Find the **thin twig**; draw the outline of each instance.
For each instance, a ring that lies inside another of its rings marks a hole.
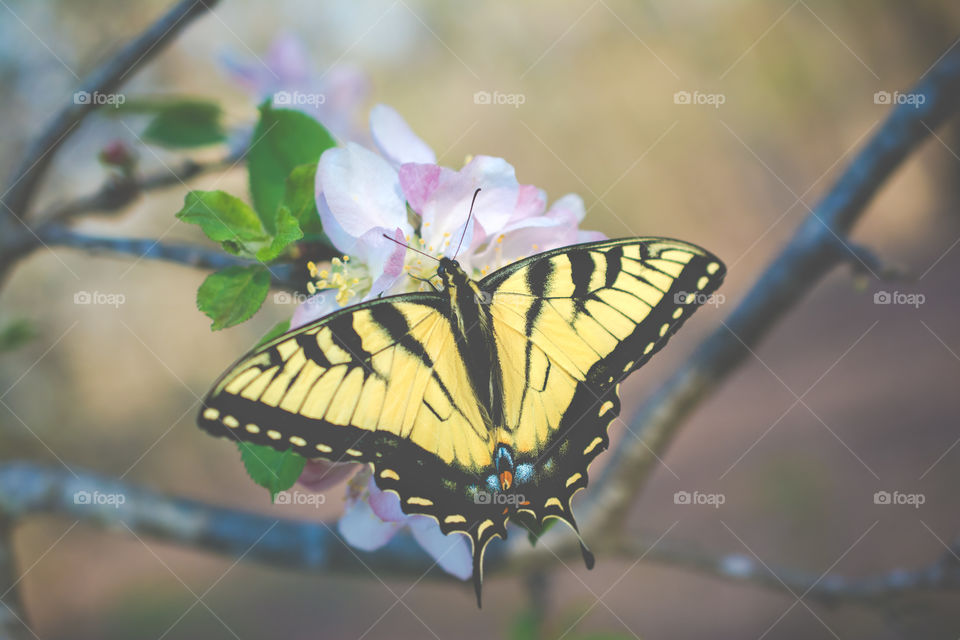
[[[46,246],[65,246],[97,254],[133,256],[137,259],[159,260],[177,263],[195,268],[216,270],[234,266],[244,266],[260,264],[256,261],[237,257],[216,249],[191,244],[162,242],[148,238],[134,238],[95,236],[74,231],[62,225],[53,224],[42,227],[37,234]],[[297,284],[294,280],[295,271],[293,264],[269,264],[274,287],[286,289],[297,289]]]
[[[33,633],[26,625],[24,607],[20,592],[16,587],[20,579],[13,547],[13,529],[15,524],[14,520],[0,514],[0,637],[4,640],[23,640],[33,637]]]

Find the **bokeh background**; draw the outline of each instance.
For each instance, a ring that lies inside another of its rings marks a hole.
[[[582,194],[590,211],[585,226],[613,235],[666,235],[699,243],[723,257],[729,268],[722,305],[702,309],[664,353],[625,384],[625,415],[721,321],[889,110],[873,94],[908,89],[950,46],[957,46],[960,5],[948,0],[852,2],[730,0],[446,3],[426,0],[288,1],[225,0],[126,85],[124,94],[194,94],[222,100],[232,126],[243,128],[255,119],[255,102],[223,70],[224,55],[256,63],[280,34],[302,38],[319,73],[347,63],[370,74],[371,96],[357,120],[377,101],[395,106],[449,167],[476,152],[505,157],[523,182],[544,187],[552,200],[570,191]],[[960,325],[957,313],[959,137],[953,124],[926,143],[884,187],[852,234],[909,279],[889,284],[839,268],[765,339],[754,357],[697,410],[634,505],[630,531],[723,553],[754,553],[770,566],[861,576],[932,563],[960,531],[957,506]],[[58,247],[38,252],[18,268],[0,294],[0,321],[30,318],[40,335],[24,348],[1,356],[0,456],[93,470],[174,494],[285,517],[335,518],[343,506],[340,489],[319,509],[275,505],[245,476],[235,447],[204,435],[193,426],[197,399],[226,365],[294,307],[270,302],[251,322],[213,335],[193,299],[204,272],[165,263],[90,255]],[[337,577],[278,570],[186,549],[51,516],[25,520],[16,538],[24,598],[35,631],[41,638],[233,638],[297,638],[496,637],[506,635],[526,604],[524,585],[514,577],[489,577],[481,613],[467,587],[455,588],[435,570],[412,590],[397,607],[388,589],[368,575]],[[791,596],[661,565],[601,557],[594,571],[558,565],[549,573],[549,637],[562,636],[575,618],[620,579],[569,635],[605,632],[644,638],[956,638],[960,633],[956,594],[916,594],[873,610],[855,605],[797,605]],[[168,7],[167,2],[5,0],[0,8],[0,170],[11,171],[26,143],[70,96],[81,77]],[[59,154],[36,207],[40,210],[99,187],[105,175],[95,155],[111,139],[138,143],[119,120],[94,115]],[[174,221],[187,187],[149,193],[121,216],[90,217],[78,227],[86,232],[201,242],[198,230]],[[245,193],[244,170],[195,179],[189,186]],[[723,493],[727,501],[719,509],[673,504],[677,490]],[[924,494],[923,507],[875,505],[873,493],[882,490]],[[121,307],[74,305],[76,291],[120,293]],[[923,293],[922,306],[873,304],[877,291]],[[520,106],[475,104],[477,90],[523,95]],[[722,106],[674,103],[677,91],[723,95]],[[179,154],[140,152],[143,170],[175,162]],[[402,594],[410,581],[386,580]]]

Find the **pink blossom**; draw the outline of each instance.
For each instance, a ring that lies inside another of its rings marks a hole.
[[[462,535],[444,535],[434,519],[420,515],[407,515],[402,512],[399,499],[394,493],[381,491],[371,477],[365,489],[361,491],[354,490],[348,497],[346,511],[337,524],[340,535],[353,547],[367,551],[373,551],[387,544],[398,531],[407,526],[417,542],[437,563],[446,572],[465,580],[472,576],[472,557],[468,540]]]
[[[231,77],[258,101],[274,97],[274,106],[298,110],[315,118],[340,140],[366,141],[367,137],[364,131],[356,126],[354,118],[361,105],[367,100],[370,92],[369,78],[362,71],[348,65],[337,65],[323,73],[319,73],[303,42],[295,36],[287,34],[276,37],[263,58],[241,59],[229,54],[222,56],[222,61]],[[277,104],[276,96],[282,93],[289,99],[285,104]]]

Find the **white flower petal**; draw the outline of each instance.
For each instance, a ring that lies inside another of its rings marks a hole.
[[[472,557],[467,539],[463,534],[455,533],[447,535],[443,534],[436,520],[425,516],[410,516],[408,520],[411,531],[418,544],[431,555],[440,567],[446,572],[463,580],[470,578],[473,570]]]
[[[374,512],[366,500],[356,500],[349,503],[344,513],[338,521],[338,531],[345,541],[351,546],[366,551],[373,551],[385,545],[401,527],[401,523],[384,522]]]
[[[357,240],[373,227],[401,228],[408,233],[407,211],[396,170],[376,154],[354,143],[349,143],[345,148],[332,148],[324,152],[319,162],[317,181],[317,190],[322,192],[333,218],[346,234]]]
[[[378,104],[373,107],[370,114],[370,124],[373,140],[383,156],[396,167],[406,163],[434,164],[436,160],[435,154],[431,148],[417,136],[399,113],[388,105]]]

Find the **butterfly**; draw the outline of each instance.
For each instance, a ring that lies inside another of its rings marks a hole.
[[[577,529],[570,499],[587,485],[589,464],[609,446],[607,428],[620,412],[619,383],[648,361],[722,282],[726,268],[713,254],[683,241],[651,237],[610,240],[568,246],[527,257],[474,281],[453,258],[440,257],[437,273],[443,288],[381,298],[350,306],[278,337],[246,354],[223,374],[203,402],[198,424],[211,434],[297,452],[307,458],[369,463],[378,488],[398,494],[403,512],[434,517],[444,533],[466,533],[472,544],[474,586],[480,607],[484,550],[493,537],[505,538],[510,518],[535,532],[553,517]],[[586,563],[592,567],[592,555],[580,541]]]

